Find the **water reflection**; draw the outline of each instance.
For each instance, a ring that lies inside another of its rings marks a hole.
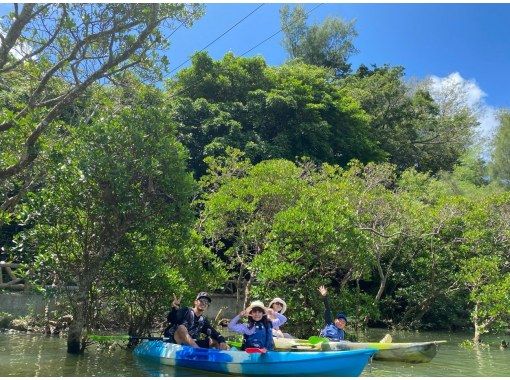
[[[121,349],[109,350],[101,349],[97,346],[91,346],[84,355],[67,355],[65,338],[43,336],[35,334],[6,333],[0,331],[0,376],[121,376],[125,377],[138,376],[178,377],[183,376],[189,377],[220,376],[216,374],[167,366],[154,361],[133,357],[131,350]],[[459,344],[464,340],[472,338],[468,333],[436,333],[392,332],[394,342],[415,341],[448,340],[447,344],[440,346],[436,357],[430,363],[412,364],[375,361],[368,365],[362,375],[371,376],[508,376],[510,372],[510,350],[499,350],[499,344],[502,339],[510,340],[504,336],[487,337],[483,340],[489,344],[489,348],[476,350],[460,348]],[[387,332],[383,330],[369,330],[363,340],[379,340]]]

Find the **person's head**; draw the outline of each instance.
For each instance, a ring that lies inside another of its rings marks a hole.
[[[258,301],[253,301],[247,309],[248,316],[248,320],[251,321],[251,320],[257,322],[263,319],[266,315],[266,309],[263,303],[263,302],[256,300]]]
[[[276,297],[278,298],[274,298],[269,304],[269,308],[271,308],[276,312],[281,313],[279,314],[284,314],[287,308],[285,301],[280,298]]]
[[[344,329],[346,325],[347,321],[347,318],[345,314],[341,312],[338,312],[336,316],[334,322],[335,326],[340,329]]]
[[[211,299],[208,294],[208,293],[204,292],[200,292],[196,297],[194,303],[194,309],[200,313],[203,313],[211,303]]]

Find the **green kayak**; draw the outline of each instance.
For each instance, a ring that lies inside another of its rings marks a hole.
[[[320,351],[343,350],[348,350],[372,348],[379,350],[374,354],[374,359],[379,360],[407,362],[410,363],[424,363],[429,362],[435,357],[439,344],[446,343],[446,341],[402,343],[361,342],[339,341],[341,342],[320,342],[314,344],[307,340],[299,339],[274,338],[275,346],[276,350],[287,351]]]

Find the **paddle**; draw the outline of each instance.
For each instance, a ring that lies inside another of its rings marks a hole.
[[[95,342],[101,343],[106,342],[122,341],[129,340],[131,336],[127,335],[113,335],[109,336],[99,335],[91,335],[90,334],[89,339]]]
[[[166,340],[169,338],[163,337],[143,337],[124,335],[113,335],[109,336],[99,335],[90,335],[89,337],[92,341],[99,342],[106,342],[132,340]]]
[[[250,347],[245,349],[245,352],[248,353],[252,354],[253,353],[258,353],[263,354],[267,353],[267,349],[265,348],[260,348]]]
[[[241,348],[242,344],[241,342],[233,341],[227,341],[227,344],[232,347],[235,347],[239,349]]]
[[[311,344],[315,345],[321,343],[328,343],[329,341],[327,338],[318,336],[312,336],[308,338],[308,342]]]

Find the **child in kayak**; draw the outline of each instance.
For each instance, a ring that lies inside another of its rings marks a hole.
[[[272,329],[277,328],[284,324],[288,319],[284,316],[276,312],[272,309],[266,308],[261,301],[253,301],[248,308],[240,312],[237,316],[232,319],[228,325],[229,330],[238,333],[243,334],[243,340],[242,349],[253,348],[272,350],[274,349],[274,345]],[[248,316],[248,324],[239,323],[240,319],[245,316]],[[268,315],[274,320],[269,320]]]
[[[347,322],[347,318],[345,314],[341,312],[337,313],[336,317],[333,321],[332,319],[328,296],[327,295],[327,288],[323,285],[319,287],[319,291],[323,298],[325,306],[325,312],[324,316],[326,325],[321,331],[320,335],[327,338],[332,341],[338,341],[345,340],[345,333],[344,329]]]

